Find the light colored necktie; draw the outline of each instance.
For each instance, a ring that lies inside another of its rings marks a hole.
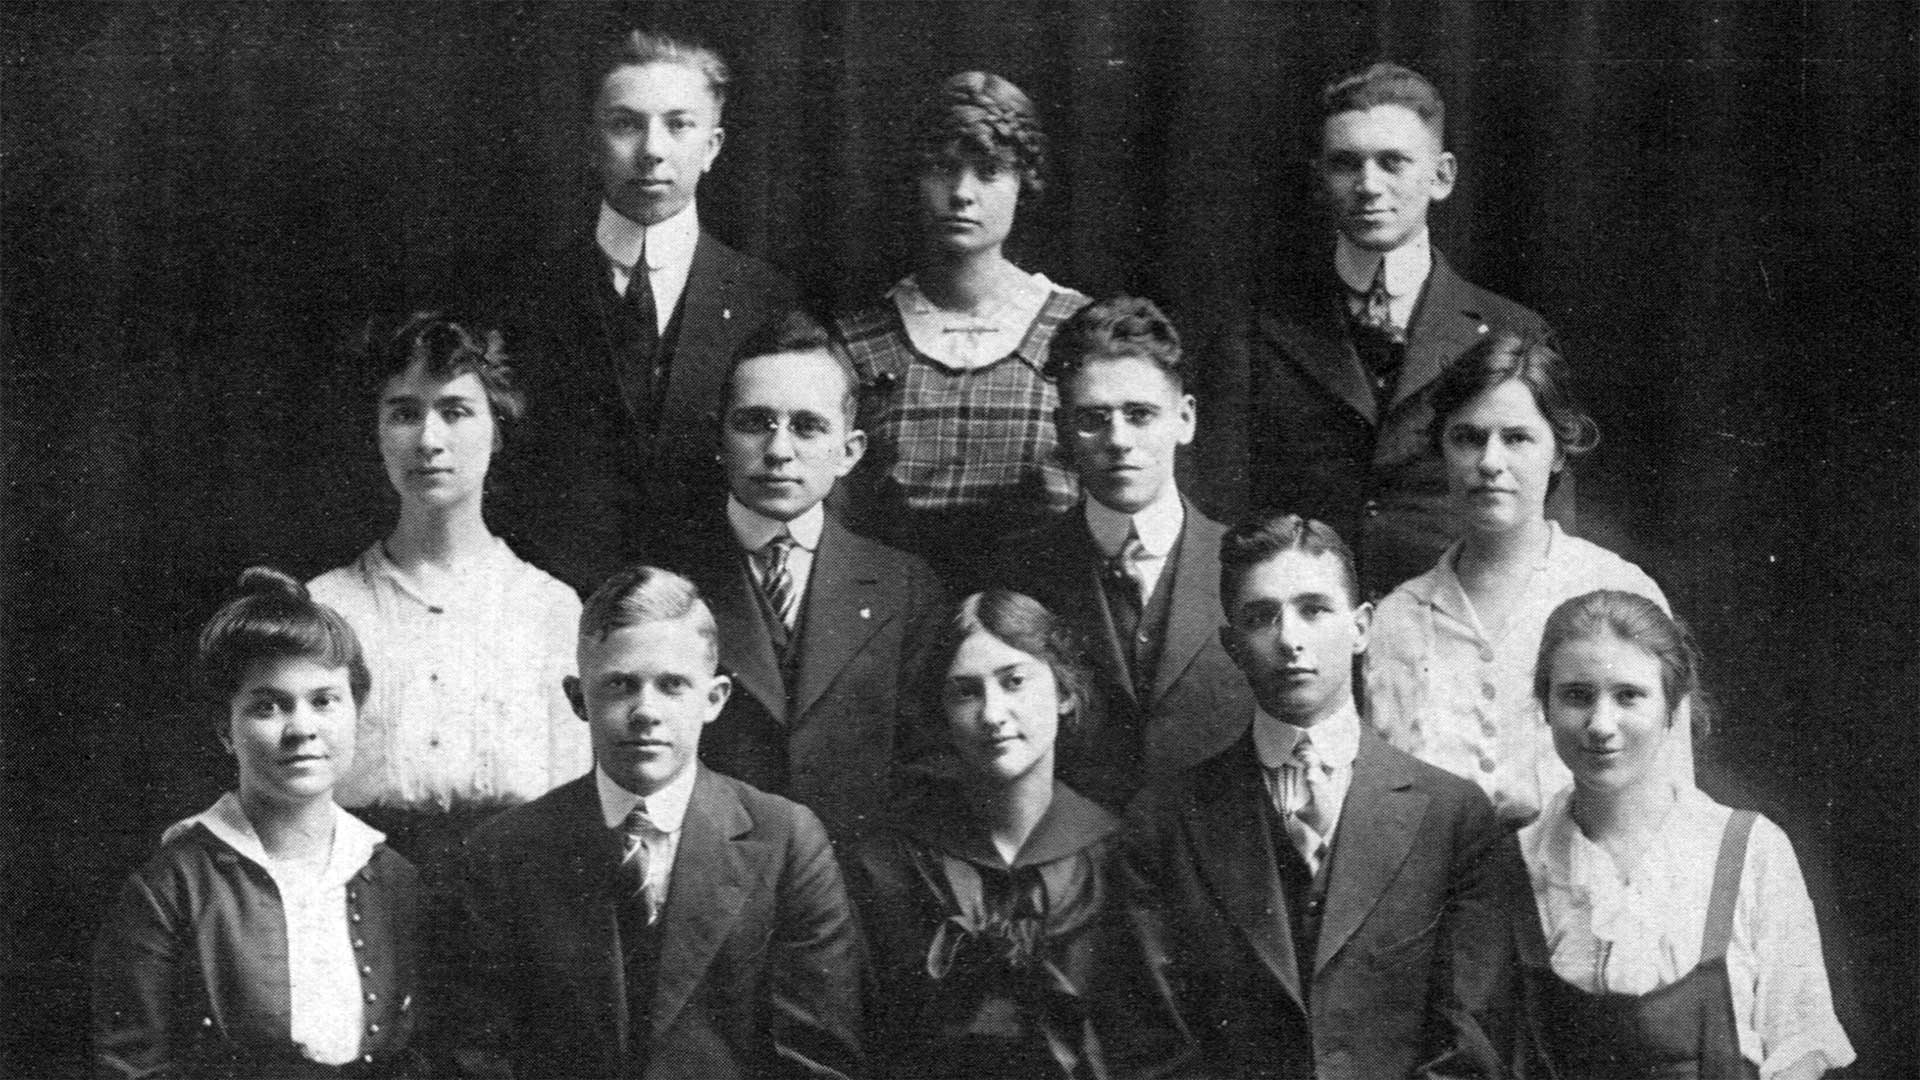
[[[1387,336],[1392,336],[1396,330],[1392,320],[1390,296],[1385,280],[1385,261],[1384,256],[1378,264],[1375,276],[1369,288],[1362,296],[1358,319],[1360,324]]]
[[[624,820],[622,826],[623,852],[620,875],[624,897],[630,900],[639,900],[643,903],[648,926],[657,922],[662,901],[657,886],[650,877],[650,856],[654,838],[663,835],[647,814],[645,803],[641,801],[636,803]]]
[[[1327,852],[1327,837],[1330,827],[1331,775],[1309,737],[1302,736],[1296,744],[1291,760],[1283,767],[1283,801],[1289,835],[1311,873],[1317,874]]]
[[[1120,551],[1109,562],[1109,572],[1130,587],[1135,601],[1134,611],[1143,611],[1151,592],[1151,586],[1147,579],[1145,561],[1150,557],[1136,531],[1131,532]]]
[[[789,556],[796,542],[790,534],[783,532],[771,540],[762,548],[763,568],[762,586],[770,605],[787,630],[794,628],[797,609],[798,593],[789,563]]]

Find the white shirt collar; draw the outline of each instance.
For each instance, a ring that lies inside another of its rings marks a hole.
[[[682,826],[699,769],[697,764],[690,762],[682,771],[660,790],[646,797],[647,815],[658,829],[669,834],[677,833]],[[622,829],[627,815],[642,798],[614,781],[597,762],[594,772],[604,822],[609,829]]]
[[[809,552],[817,551],[824,525],[824,509],[822,504],[817,503],[791,521],[783,522],[767,517],[746,506],[730,493],[727,504],[727,516],[736,539],[747,551],[759,551],[776,536],[784,531],[790,534],[800,548]]]
[[[1353,292],[1363,294],[1369,291],[1381,260],[1386,260],[1385,284],[1390,298],[1396,301],[1416,297],[1431,272],[1433,259],[1429,230],[1423,227],[1403,245],[1383,254],[1358,247],[1342,233],[1336,239],[1335,266],[1343,282]]]
[[[200,825],[237,852],[271,874],[275,871],[276,862],[267,852],[242,807],[237,792],[229,791],[206,810],[172,825],[163,833],[162,844],[168,843],[195,825]],[[334,835],[327,863],[321,873],[321,882],[328,886],[345,884],[364,868],[385,836],[335,804],[329,804],[334,813]]]
[[[1360,719],[1354,703],[1350,699],[1340,711],[1307,729],[1279,720],[1257,706],[1253,727],[1253,741],[1261,764],[1268,769],[1279,769],[1291,760],[1295,745],[1303,735],[1310,734],[1323,762],[1337,771],[1350,768],[1357,753],[1360,734]]]
[[[1090,532],[1102,553],[1111,558],[1120,552],[1130,532],[1137,531],[1143,548],[1153,559],[1165,559],[1178,539],[1184,522],[1184,507],[1175,483],[1168,482],[1153,502],[1135,514],[1127,515],[1111,509],[1090,496],[1084,500],[1085,519]]]
[[[691,199],[686,207],[674,216],[652,226],[644,226],[624,216],[603,201],[596,229],[596,240],[601,250],[612,262],[630,271],[644,253],[649,270],[657,272],[668,267],[690,265],[699,234],[698,220],[695,202]]]

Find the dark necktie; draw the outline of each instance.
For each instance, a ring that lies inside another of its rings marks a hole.
[[[630,269],[629,280],[623,299],[623,304],[634,321],[634,345],[646,357],[651,358],[658,352],[660,341],[658,323],[658,309],[651,285],[650,272],[643,246],[641,255]]]
[[[1367,368],[1376,395],[1384,395],[1392,383],[1402,356],[1405,338],[1403,329],[1394,325],[1391,314],[1390,297],[1385,281],[1385,261],[1384,256],[1378,264],[1371,286],[1363,293],[1356,290],[1351,292],[1357,302],[1350,315],[1350,324],[1355,350]]]
[[[1123,644],[1123,651],[1129,658],[1134,655],[1136,634],[1144,610],[1146,591],[1143,585],[1144,574],[1140,562],[1147,554],[1137,533],[1131,533],[1119,552],[1106,561],[1104,575],[1116,632]]]

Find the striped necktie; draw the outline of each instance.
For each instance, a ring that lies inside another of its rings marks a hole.
[[[648,925],[653,925],[658,919],[663,897],[658,895],[660,891],[651,879],[650,858],[653,841],[663,834],[648,815],[643,800],[636,803],[623,822],[621,830],[623,849],[619,878],[624,898],[643,902]]]
[[[763,562],[762,588],[771,607],[788,631],[794,629],[798,603],[798,593],[789,563],[789,557],[796,542],[790,534],[782,532],[769,541],[760,551]]]

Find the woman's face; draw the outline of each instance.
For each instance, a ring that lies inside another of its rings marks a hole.
[[[389,481],[402,498],[436,506],[448,506],[480,498],[496,441],[496,423],[483,386],[477,376],[467,371],[448,379],[428,374],[422,364],[417,364],[388,382],[379,401],[378,440]]]
[[[351,692],[348,668],[329,668],[305,656],[262,659],[248,666],[230,702],[228,744],[238,763],[242,796],[290,806],[327,798],[351,766],[355,749],[357,707]]]
[[[1499,533],[1543,519],[1550,478],[1565,464],[1552,430],[1528,387],[1517,379],[1509,379],[1485,391],[1447,418],[1441,437],[1450,493],[1465,515],[1468,526],[1477,532]]]
[[[1597,637],[1567,641],[1554,651],[1545,710],[1557,753],[1570,769],[1579,788],[1604,791],[1624,791],[1663,774],[1660,766],[1673,715],[1663,688],[1661,663],[1654,654],[1610,632]]]
[[[920,206],[930,242],[939,250],[955,253],[970,253],[999,250],[1012,231],[1021,185],[1017,170],[977,156],[947,154],[927,164],[919,175]]]
[[[1071,703],[1063,697],[1049,663],[978,630],[963,641],[946,673],[942,698],[950,736],[962,762],[975,777],[1009,783],[1043,765],[1051,775],[1060,718]]]

